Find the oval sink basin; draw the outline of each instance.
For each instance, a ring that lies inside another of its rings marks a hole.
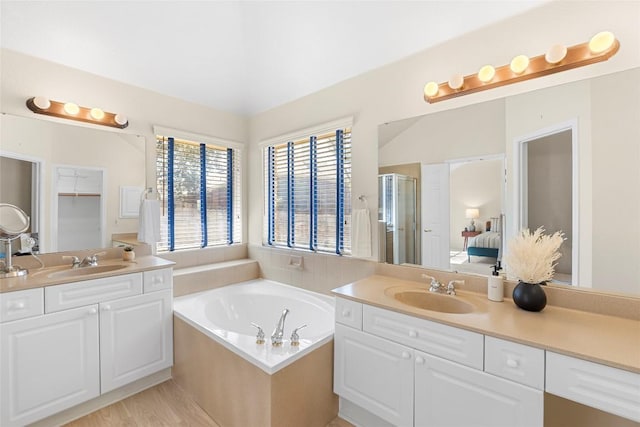
[[[96,274],[111,272],[119,270],[127,267],[127,265],[117,264],[112,265],[101,265],[93,267],[83,267],[55,272],[48,275],[49,278],[66,278],[79,277]]]
[[[404,304],[417,308],[444,313],[463,314],[475,311],[475,306],[454,296],[445,295],[430,293],[426,291],[418,290],[407,290],[405,291],[398,291],[393,294],[394,299]]]

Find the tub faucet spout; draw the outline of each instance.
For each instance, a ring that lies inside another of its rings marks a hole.
[[[281,316],[271,336],[271,341],[273,346],[278,346],[282,345],[284,330],[285,321],[286,317],[289,312],[289,310],[285,308],[283,311]]]

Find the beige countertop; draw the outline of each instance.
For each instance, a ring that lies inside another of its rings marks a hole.
[[[37,288],[66,283],[75,282],[119,275],[159,269],[172,266],[176,263],[154,256],[141,256],[132,261],[124,261],[120,258],[114,259],[105,259],[99,261],[99,266],[116,265],[123,265],[124,267],[115,271],[83,275],[72,277],[49,277],[50,274],[72,269],[69,265],[58,265],[42,269],[30,268],[28,275],[19,277],[0,279],[0,293]],[[92,267],[85,267],[89,270]]]
[[[491,302],[483,294],[465,291],[459,291],[457,296],[450,298],[460,298],[474,305],[478,310],[467,314],[450,314],[416,308],[404,304],[385,294],[385,290],[391,287],[405,286],[409,289],[427,289],[427,284],[385,276],[376,275],[338,288],[331,291],[337,296],[429,320],[496,337],[635,372],[640,374],[640,321],[592,313],[547,305],[543,311],[536,313],[521,310],[509,299],[505,298],[504,302]]]

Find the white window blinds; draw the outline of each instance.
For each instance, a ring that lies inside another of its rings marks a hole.
[[[264,227],[266,245],[281,246],[342,254],[350,254],[351,230],[351,131],[349,127],[320,135],[313,135],[302,140],[270,145],[264,149],[265,215]]]
[[[238,243],[241,239],[241,213],[240,150],[182,140],[170,137],[158,136],[156,147],[156,163],[157,189],[162,207],[161,218],[161,241],[158,245],[158,251],[168,251]]]

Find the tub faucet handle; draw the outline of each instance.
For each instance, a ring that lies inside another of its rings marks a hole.
[[[298,330],[300,330],[308,326],[305,324],[294,329],[291,335],[290,344],[292,346],[298,346],[299,344],[299,340],[300,338],[298,334]]]
[[[259,344],[264,344],[265,342],[265,335],[263,330],[260,326],[255,323],[251,322],[251,325],[256,328],[258,329],[256,336],[256,343]]]

